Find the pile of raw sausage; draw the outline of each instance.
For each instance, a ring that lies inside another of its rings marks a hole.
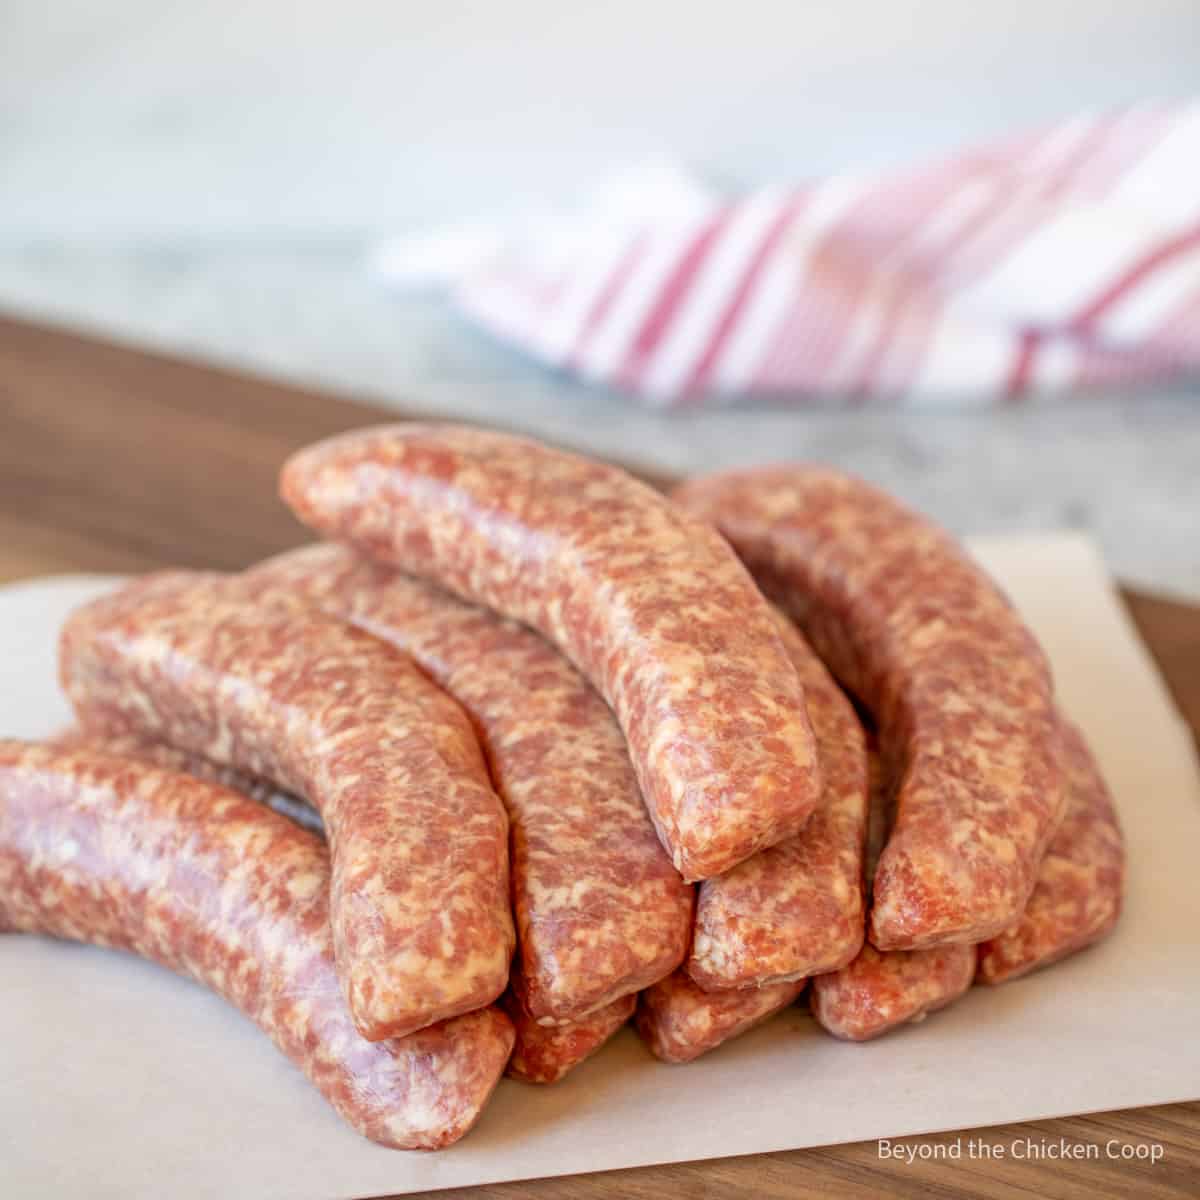
[[[465,428],[406,425],[355,432],[305,449],[284,465],[280,490],[295,514],[327,540],[227,576],[175,570],[144,577],[76,611],[60,636],[60,676],[78,725],[46,745],[0,741],[0,926],[127,949],[203,982],[251,1017],[357,1130],[391,1147],[442,1148],[471,1128],[501,1076],[555,1083],[630,1020],[656,1057],[687,1062],[807,995],[815,1021],[837,1037],[863,1041],[953,1002],[975,982],[998,984],[1078,950],[1108,933],[1120,913],[1125,857],[1112,801],[1083,738],[1057,708],[1046,658],[1005,597],[946,533],[863,482],[824,468],[797,465],[694,479],[667,499],[615,468],[513,437]]]

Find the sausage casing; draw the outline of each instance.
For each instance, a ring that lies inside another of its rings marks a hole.
[[[1004,982],[1061,959],[1105,937],[1116,925],[1122,906],[1125,865],[1124,842],[1112,797],[1080,730],[1064,718],[1062,725],[1063,757],[1068,793],[1067,811],[1043,859],[1035,888],[1018,925],[979,946],[978,980],[991,984]]]
[[[811,1011],[821,1026],[833,1035],[846,1040],[865,1041],[881,1035],[902,1024],[918,1021],[962,996],[971,986],[976,964],[976,946],[952,945],[913,951],[880,951],[868,943],[850,964],[836,972],[814,977],[810,994]]]
[[[656,1058],[672,1063],[687,1063],[757,1026],[795,1001],[805,988],[806,980],[769,984],[762,987],[705,992],[681,969],[643,992],[639,998],[634,1027]]]
[[[542,1023],[574,1022],[666,976],[684,960],[691,934],[693,889],[683,882],[660,845],[643,803],[623,737],[607,705],[587,682],[548,642],[529,630],[426,583],[358,557],[345,547],[326,543],[283,554],[243,573],[241,583],[251,594],[281,594],[325,608],[406,652],[462,705],[475,724],[496,788],[510,815],[513,902],[520,948],[512,975],[529,1014]]]
[[[796,628],[780,614],[780,633],[803,684],[822,762],[823,796],[803,833],[762,852],[718,878],[704,881],[699,887],[694,939],[687,965],[688,974],[705,990],[761,986],[835,970],[853,959],[862,945],[864,933],[864,860],[869,794],[865,735],[854,709]]]
[[[959,944],[909,951],[880,951],[866,942],[852,961],[840,969],[813,977],[809,993],[810,1008],[816,1020],[827,1032],[845,1040],[865,1042],[904,1024],[918,1021],[962,996],[971,985],[977,956],[975,946]],[[868,754],[870,801],[865,876],[871,881],[886,840],[891,814],[877,747],[872,737]]]
[[[259,1025],[353,1127],[375,1141],[398,1148],[438,1149],[460,1138],[473,1125],[504,1069],[515,1036],[508,1018],[492,1006],[393,1040],[367,1042],[355,1031],[334,967],[329,916],[330,859],[319,838],[261,805],[228,789],[112,754],[0,741],[0,927],[128,950],[205,984]]]
[[[1044,655],[1003,594],[947,533],[876,488],[832,469],[798,466],[735,472],[692,481],[679,488],[675,499],[724,533],[765,591],[794,618],[837,679],[869,709],[878,729],[890,786],[898,798],[893,829],[877,868],[869,937],[882,950],[983,941],[1015,923],[1026,905],[1045,849],[1065,805],[1050,673]]]
[[[539,630],[571,660],[609,702],[623,730],[652,819],[677,868],[688,881],[715,875],[802,829],[821,793],[815,748],[799,681],[781,646],[769,609],[741,565],[719,535],[619,469],[518,438],[463,427],[410,425],[361,430],[305,448],[289,461],[282,472],[281,493],[300,519],[334,540],[349,542],[363,553],[431,581]]]
[[[568,1073],[598,1051],[633,1015],[637,1002],[636,994],[627,994],[576,1021],[552,1026],[541,1025],[530,1016],[518,996],[510,991],[504,997],[504,1005],[516,1032],[516,1040],[506,1073],[511,1077],[527,1083],[550,1084],[558,1082]]]
[[[328,832],[332,864],[331,907],[336,961],[358,1029],[371,1040],[397,1036],[487,1004],[504,992],[515,938],[508,895],[507,821],[466,714],[407,658],[372,637],[313,609],[276,610],[249,602],[223,577],[173,571],[145,578],[77,610],[65,625],[60,642],[60,677],[82,725],[94,731],[136,732],[267,780],[310,801],[320,811]]]
[[[62,749],[98,751],[146,762],[153,766],[198,778],[238,792],[262,803],[305,828],[324,836],[324,827],[318,812],[303,799],[281,791],[268,781],[256,778],[166,743],[128,732],[88,732],[74,726],[55,736],[50,743]]]

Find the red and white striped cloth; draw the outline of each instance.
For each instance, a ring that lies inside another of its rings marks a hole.
[[[971,149],[922,168],[832,178],[787,189],[765,189],[728,202],[696,194],[668,215],[629,216],[539,244],[527,237],[495,245],[456,281],[457,303],[478,324],[544,363],[665,407],[769,395],[970,404],[1034,393],[1156,382],[1200,369],[1200,106],[1140,106],[1112,114],[1074,119],[1039,132]]]

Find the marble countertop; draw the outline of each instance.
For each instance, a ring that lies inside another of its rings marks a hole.
[[[0,248],[0,310],[87,329],[128,342],[354,393],[381,403],[486,421],[548,437],[565,444],[680,473],[789,458],[821,459],[854,470],[886,486],[962,533],[1015,532],[1063,528],[1085,530],[1098,539],[1114,572],[1131,583],[1200,599],[1200,384],[1167,392],[1047,401],[990,409],[902,411],[821,406],[701,411],[682,416],[649,412],[543,372],[467,327],[437,299],[389,295],[367,276],[357,244],[327,241],[277,245],[222,243],[167,249]]]

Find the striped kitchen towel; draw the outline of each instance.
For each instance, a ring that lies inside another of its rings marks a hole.
[[[730,200],[714,197],[686,180],[625,191],[621,203],[573,223],[538,222],[524,236],[476,239],[457,272],[453,295],[470,319],[544,364],[663,407],[764,397],[817,397],[969,405],[1030,394],[1160,382],[1200,369],[1200,103],[1139,106],[1106,115],[1082,117],[905,170],[845,175],[788,188],[768,188]],[[395,245],[380,261],[385,276],[404,272],[405,250]]]

